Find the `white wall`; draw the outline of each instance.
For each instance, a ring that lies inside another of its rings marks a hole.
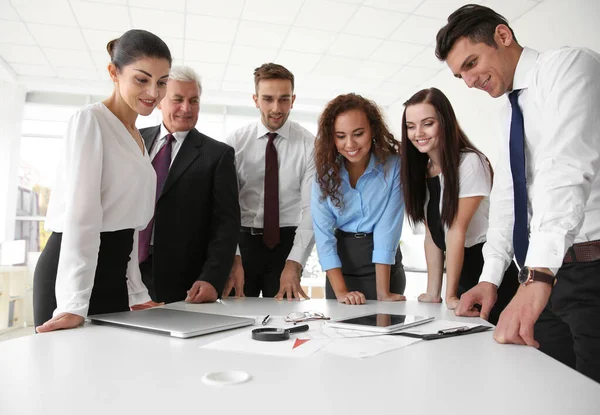
[[[600,0],[545,0],[513,23],[509,22],[520,44],[542,51],[563,46],[585,46],[600,53]],[[492,99],[484,92],[467,88],[463,81],[453,77],[449,69],[445,68],[431,81],[412,91],[434,86],[443,91],[451,101],[460,123],[471,140],[494,162],[496,158],[496,143],[499,138],[498,127],[500,123],[497,110],[504,105],[505,98]],[[401,102],[397,102],[387,110],[388,121],[395,134],[400,136],[403,107]],[[543,36],[539,35],[543,30]]]

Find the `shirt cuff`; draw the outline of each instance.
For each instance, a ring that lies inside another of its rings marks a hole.
[[[488,282],[493,284],[499,287],[502,282],[507,265],[504,259],[496,257],[485,257],[484,260],[484,264],[481,275],[478,282]]]
[[[529,245],[525,265],[532,267],[548,268],[553,271],[558,269],[562,266],[567,247],[567,242],[564,235],[548,232],[535,232],[530,235]]]
[[[145,290],[145,291],[137,293],[129,294],[129,305],[130,307],[134,305],[141,304],[151,301],[151,299],[149,295],[147,290]]]
[[[334,254],[334,255],[325,256],[323,257],[319,257],[319,261],[324,272],[335,268],[341,268],[342,265],[339,256]]]
[[[238,256],[241,256],[241,253],[239,245],[237,245],[236,248],[236,254],[234,255]]]
[[[62,313],[69,313],[77,315],[86,318],[88,313],[89,304],[77,303],[70,303],[56,308],[53,313],[53,318]]]
[[[387,264],[391,265],[395,264],[395,260],[396,250],[391,251],[379,249],[374,249],[372,256],[372,262],[380,264]]]
[[[291,250],[289,254],[287,259],[290,260],[294,261],[300,264],[304,268],[310,254],[307,255],[305,252],[307,250],[303,248],[304,247],[294,245]]]

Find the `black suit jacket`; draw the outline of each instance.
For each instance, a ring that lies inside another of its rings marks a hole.
[[[232,266],[236,250],[240,228],[240,212],[234,150],[226,144],[216,141],[193,128],[184,140],[171,166],[160,196],[156,203],[154,227],[154,248],[152,264],[155,294],[155,301],[171,302],[184,300],[193,283],[198,280],[207,281],[214,286],[220,296]],[[160,125],[140,130],[148,152],[160,133]]]

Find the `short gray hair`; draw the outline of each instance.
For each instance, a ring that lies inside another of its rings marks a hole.
[[[199,89],[199,95],[203,94],[202,93],[201,79],[199,75],[191,67],[185,66],[173,66],[170,71],[169,75],[169,79],[182,82],[196,82]]]

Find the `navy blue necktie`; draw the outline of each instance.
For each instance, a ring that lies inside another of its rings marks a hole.
[[[523,268],[528,248],[528,223],[527,200],[524,145],[524,121],[522,112],[518,104],[518,95],[521,90],[514,90],[509,94],[509,98],[512,108],[512,112],[509,147],[510,151],[510,163],[513,182],[514,196],[514,217],[513,240],[514,253],[519,266]]]

